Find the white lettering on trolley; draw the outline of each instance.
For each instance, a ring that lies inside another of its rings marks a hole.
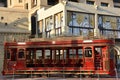
[[[52,40],[52,44],[55,44],[57,42],[53,41]]]
[[[83,42],[87,43],[88,42],[93,42],[93,40],[84,40]]]
[[[23,42],[18,42],[17,44],[21,45],[25,45],[27,43]]]

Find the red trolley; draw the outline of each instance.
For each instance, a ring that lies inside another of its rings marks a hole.
[[[32,71],[32,74],[57,74],[55,73],[62,74],[79,74],[88,75],[97,74],[101,75],[104,74],[111,75],[115,75],[115,71],[114,52],[114,42],[113,40],[103,39],[84,40],[82,40],[76,39],[78,40],[72,39],[62,39],[58,40],[54,40],[36,41],[16,42],[5,42],[4,47],[4,52],[5,50],[4,57],[3,73],[4,75],[17,74],[31,74]]]

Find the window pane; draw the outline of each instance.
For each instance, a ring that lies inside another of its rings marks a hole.
[[[18,58],[24,58],[24,49],[20,49],[18,54]]]
[[[76,50],[74,49],[69,49],[69,58],[73,58],[76,57]]]
[[[66,59],[66,56],[67,50],[64,50],[64,59]]]
[[[108,3],[103,3],[102,1],[101,6],[108,7]]]
[[[88,14],[77,12],[68,12],[67,15],[67,21],[68,19],[67,23],[69,27],[69,35],[73,35],[78,36],[78,35],[89,36],[89,32],[91,34],[93,34],[93,30],[95,25],[95,19],[93,14]]]
[[[78,49],[78,57],[81,58],[83,57],[83,53],[82,49]]]
[[[42,59],[42,50],[37,50],[36,53],[36,59]]]
[[[95,47],[95,52],[94,50],[95,54],[103,55],[102,54],[102,47]]]
[[[85,49],[85,57],[92,57],[92,49],[88,47],[88,48]]]
[[[40,20],[39,23],[39,33],[42,33],[43,31],[43,20]]]
[[[7,50],[7,59],[10,59],[10,52],[11,51]]]
[[[94,5],[94,1],[88,1],[85,3],[92,5]]]
[[[50,59],[50,50],[45,50],[45,59]]]

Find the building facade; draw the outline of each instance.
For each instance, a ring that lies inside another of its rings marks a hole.
[[[0,39],[1,37],[0,42],[0,62],[3,63],[4,53],[4,46],[3,46],[5,41],[10,41],[14,40],[19,41],[24,41],[29,38],[29,37],[31,34],[31,16],[34,16],[34,13],[36,13],[36,10],[40,8],[40,0],[5,0],[7,1],[6,5],[7,3],[7,7],[4,7],[5,4],[2,3],[0,6]],[[2,64],[0,67],[0,73],[2,69]],[[35,27],[37,26],[32,26]]]
[[[120,24],[120,9],[118,6],[119,2],[116,2],[112,0],[66,0],[55,2],[50,4],[48,0],[48,5],[52,5],[53,6],[48,8],[44,7],[42,8],[37,11],[37,16],[38,30],[37,35],[39,35],[39,37],[46,38],[54,38],[64,36],[78,37],[82,37],[83,39],[100,38],[107,38],[120,39],[120,28],[119,30]],[[116,66],[120,72],[120,66],[119,68],[120,62],[120,47],[117,43],[114,48],[115,49],[115,53],[114,54],[116,58],[115,57],[115,61],[117,65],[118,66]],[[116,6],[117,5],[117,8]]]

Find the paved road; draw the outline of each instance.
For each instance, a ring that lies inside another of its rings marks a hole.
[[[0,76],[0,80],[120,80],[120,74],[118,74],[119,78],[114,78],[116,77],[112,78],[107,77],[109,78],[102,77],[100,78],[97,77],[93,78],[79,78],[81,77],[72,78],[66,77],[68,78],[58,77],[49,77],[51,78],[46,77],[42,76],[44,77],[34,78],[26,78],[23,76],[12,76],[14,75],[8,76]]]
[[[46,78],[48,77],[44,78],[40,77],[41,78],[20,78],[8,77],[4,77],[2,76],[1,75],[0,80],[120,80],[120,78],[60,78],[56,77]]]
[[[82,79],[78,78],[64,78],[66,79],[62,78],[48,78],[50,79],[46,78],[26,78],[22,79],[24,78],[20,79],[22,78],[18,79],[9,78],[11,79],[2,78],[4,79],[0,79],[1,80],[120,80],[120,77],[119,79],[113,78],[98,78],[100,79],[96,78],[80,78]]]

